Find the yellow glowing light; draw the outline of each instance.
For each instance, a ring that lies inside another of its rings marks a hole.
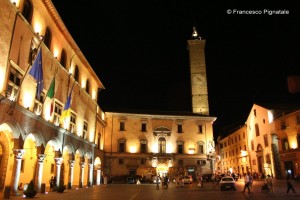
[[[23,105],[25,108],[29,108],[32,104],[33,100],[33,98],[31,94],[27,92],[25,92],[23,98]]]
[[[54,47],[53,57],[54,56],[56,58],[58,58],[59,53],[59,49],[56,47]]]
[[[157,142],[154,142],[152,146],[152,150],[151,151],[155,153],[158,153],[158,146]]]
[[[94,89],[92,92],[92,99],[95,100],[96,98],[96,91]]]
[[[297,142],[293,141],[292,143],[291,141],[291,147],[292,149],[296,149],[298,147]]]
[[[268,117],[269,123],[272,123],[274,119],[273,113],[269,110],[268,111]]]
[[[101,114],[101,119],[104,120],[105,120],[105,113],[103,111]]]
[[[195,149],[193,148],[189,148],[188,150],[188,154],[194,154],[195,153]]]
[[[173,153],[174,149],[174,145],[173,144],[172,145],[170,141],[168,144],[167,142],[166,149],[166,153]]]
[[[137,151],[137,147],[135,146],[130,146],[129,148],[129,152],[132,153],[136,153]]]
[[[241,154],[242,156],[246,156],[247,155],[247,151],[241,150]]]
[[[82,77],[81,83],[81,87],[84,88],[86,87],[86,80]]]
[[[42,27],[40,23],[38,22],[36,22],[34,26],[34,30],[36,34],[37,33],[41,34],[41,32],[42,28],[40,27]]]

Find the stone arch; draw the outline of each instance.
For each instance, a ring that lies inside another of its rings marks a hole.
[[[30,133],[26,135],[23,146],[24,154],[22,159],[21,172],[19,182],[22,183],[28,183],[33,179],[34,181],[35,175],[34,173],[36,169],[37,165],[37,137],[36,139],[37,134],[34,134]],[[31,170],[34,169],[35,169],[35,170]]]
[[[16,128],[10,124],[4,123],[0,125],[0,174],[1,172],[0,179],[0,190],[1,190],[5,187],[3,186],[10,184],[10,181],[8,177],[12,177],[12,169],[9,169],[9,166],[12,166],[14,162],[14,151],[13,153],[14,145],[14,141],[12,133]]]
[[[0,129],[4,129],[9,131],[11,133],[11,137],[14,138],[19,138],[21,134],[23,140],[25,137],[25,132],[23,131],[22,130],[18,123],[12,120],[8,120],[6,121],[1,124],[2,128],[0,128]]]

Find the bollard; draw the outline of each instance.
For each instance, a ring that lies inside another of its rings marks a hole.
[[[40,192],[44,194],[45,194],[46,190],[46,185],[47,184],[43,183],[41,185],[41,191]]]
[[[9,186],[5,186],[4,193],[4,199],[10,199],[10,193],[11,187]]]

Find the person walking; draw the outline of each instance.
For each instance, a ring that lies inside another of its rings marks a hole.
[[[273,180],[271,176],[269,175],[267,175],[267,177],[266,181],[270,192],[273,192]]]
[[[289,194],[289,191],[292,190],[295,195],[296,192],[293,186],[292,181],[289,175],[287,178],[287,194]]]
[[[156,175],[156,189],[159,190],[159,184],[161,183],[159,183],[161,179],[159,174],[157,177]]]
[[[245,186],[244,184],[244,190],[241,192],[244,193],[247,187],[248,190],[248,194],[250,194],[250,183],[249,172],[247,175],[245,172],[244,177],[244,182]]]
[[[53,182],[54,178],[53,175],[49,181],[50,187],[50,191],[54,190],[53,189],[53,185],[54,181]]]

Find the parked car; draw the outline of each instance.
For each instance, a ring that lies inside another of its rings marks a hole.
[[[194,181],[193,180],[192,176],[183,176],[182,178],[182,182],[185,184],[190,184]]]
[[[233,177],[229,176],[225,176],[227,177],[222,177],[221,181],[219,183],[219,187],[221,191],[226,190],[236,190],[236,183]]]

